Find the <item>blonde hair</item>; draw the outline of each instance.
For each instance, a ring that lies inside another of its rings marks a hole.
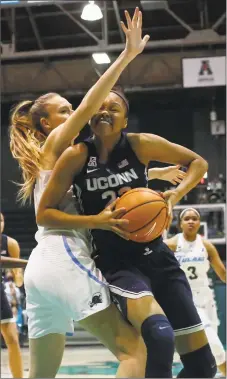
[[[42,153],[41,149],[47,137],[43,131],[39,120],[43,117],[48,117],[48,113],[46,107],[49,99],[57,95],[56,93],[49,93],[39,97],[39,98],[34,101],[24,101],[15,106],[11,111],[10,124],[10,149],[14,158],[17,160],[22,171],[23,183],[16,183],[20,188],[18,192],[18,200],[25,204],[28,199],[31,202],[34,185],[39,172],[41,169],[41,163]]]

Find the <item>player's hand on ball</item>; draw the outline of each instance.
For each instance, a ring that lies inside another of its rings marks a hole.
[[[169,229],[173,219],[173,203],[175,196],[176,196],[175,191],[168,190],[161,194],[166,201],[168,206],[168,221],[166,225],[166,230],[168,230]]]
[[[177,166],[172,166],[166,167],[162,169],[162,175],[161,179],[164,180],[168,181],[174,185],[176,185],[182,181],[186,176],[187,175],[184,171],[180,170],[180,165],[175,165]]]
[[[125,208],[120,208],[116,210],[115,211],[115,206],[118,199],[117,199],[108,206],[100,213],[96,216],[96,220],[95,224],[94,229],[99,229],[108,230],[113,232],[117,234],[121,237],[127,240],[129,240],[130,233],[129,233],[120,228],[127,225],[128,225],[129,221],[120,218],[125,214],[126,210]]]
[[[124,31],[126,38],[126,47],[125,49],[128,55],[133,58],[135,57],[143,51],[150,37],[149,35],[145,35],[143,39],[142,36],[142,13],[139,9],[138,6],[135,10],[132,20],[131,18],[128,11],[126,9],[125,14],[125,15],[127,23],[127,28],[124,23],[124,22],[121,21],[121,26],[123,31]]]

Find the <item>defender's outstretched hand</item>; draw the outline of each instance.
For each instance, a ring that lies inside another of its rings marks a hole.
[[[127,23],[127,28],[124,23],[124,22],[121,21],[121,26],[123,31],[124,31],[126,38],[126,50],[128,54],[134,57],[135,57],[143,51],[150,37],[149,35],[145,35],[143,39],[142,38],[142,13],[139,9],[138,6],[135,10],[132,20],[131,18],[128,11],[126,9],[125,14],[125,15]]]

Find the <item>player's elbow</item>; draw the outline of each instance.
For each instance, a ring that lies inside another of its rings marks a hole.
[[[219,275],[221,280],[226,283],[226,270],[227,269],[223,268],[220,273],[220,275]]]
[[[203,169],[205,174],[208,170],[208,166],[209,168],[208,162],[203,158],[201,158],[201,166]]]
[[[204,175],[208,170],[208,163],[204,158],[200,157],[196,159],[198,168],[201,173],[202,174]]]

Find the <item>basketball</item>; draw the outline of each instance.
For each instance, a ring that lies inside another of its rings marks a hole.
[[[167,204],[165,200],[162,195],[148,188],[138,188],[130,190],[121,196],[116,205],[116,209],[122,208],[122,207],[126,209],[126,213],[121,218],[129,220],[129,224],[123,229],[130,233],[130,239],[136,242],[143,243],[150,242],[162,234],[166,226],[168,219],[168,209]]]

